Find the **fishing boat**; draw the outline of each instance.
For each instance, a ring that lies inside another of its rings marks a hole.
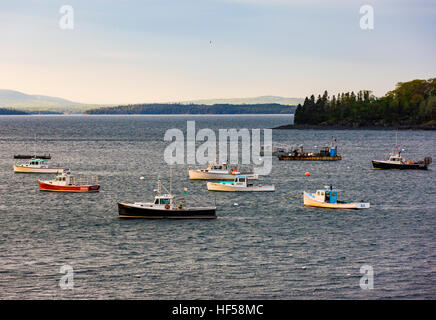
[[[249,178],[249,179],[254,180],[258,179],[258,175],[251,172],[242,173],[232,166],[225,162],[220,164],[219,165],[216,161],[212,163],[209,163],[206,169],[188,169],[189,177],[192,180],[233,180],[237,174],[238,175],[243,174]]]
[[[357,202],[353,203],[349,203],[343,202],[338,200],[338,196],[339,192],[338,190],[334,189],[330,186],[323,189],[318,190],[314,193],[303,192],[304,204],[306,206],[318,207],[336,209],[362,209],[370,207],[370,203]]]
[[[98,183],[98,179],[96,176],[88,177],[77,177],[71,174],[69,171],[65,170],[62,174],[56,176],[54,180],[38,180],[40,191],[45,191],[68,192],[97,192],[100,190],[100,186]]]
[[[19,163],[14,164],[14,172],[19,173],[63,173],[65,169],[66,168],[54,167],[48,164],[48,160],[44,159],[41,159],[33,158],[26,162],[21,164]]]
[[[236,176],[234,181],[222,181],[217,183],[213,182],[207,182],[207,187],[208,191],[213,191],[234,192],[250,192],[271,191],[275,191],[274,185],[266,185],[249,183],[247,176]]]
[[[323,148],[317,153],[313,152],[303,152],[303,145],[297,146],[299,147],[293,146],[291,152],[287,153],[280,153],[277,155],[280,160],[300,160],[323,161],[335,161],[343,159],[337,152],[337,142],[335,138],[332,138],[331,145]]]
[[[402,170],[407,169],[423,170],[427,170],[429,165],[433,162],[431,157],[426,157],[420,161],[407,160],[401,156],[401,151],[400,147],[396,147],[389,155],[389,158],[384,160],[372,160],[373,167],[376,169],[398,169]]]
[[[161,219],[216,219],[216,207],[214,206],[194,207],[186,206],[184,200],[177,203],[176,196],[172,194],[170,186],[170,193],[164,188],[166,193],[162,193],[162,185],[159,177],[158,182],[158,187],[157,192],[152,202],[135,202],[131,203],[125,202],[118,202],[118,210],[120,218],[138,218]]]

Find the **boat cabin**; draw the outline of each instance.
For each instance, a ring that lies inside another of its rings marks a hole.
[[[167,205],[171,206],[175,197],[174,195],[165,194],[163,195],[159,195],[155,196],[155,199],[153,203],[153,206],[163,206]]]
[[[70,185],[74,185],[75,183],[74,178],[75,177],[68,172],[65,172],[55,177],[54,184],[59,185],[67,186]]]
[[[390,162],[403,163],[405,162],[405,160],[402,156],[401,158],[401,152],[402,151],[396,150],[390,154],[389,159]]]
[[[246,186],[247,184],[247,177],[245,176],[237,176],[234,181],[234,185]]]
[[[333,188],[327,189],[328,188],[325,189],[317,190],[315,194],[314,193],[315,199],[316,201],[330,203],[337,203],[338,201],[338,190],[332,189]]]
[[[34,167],[38,167],[38,168],[47,166],[47,160],[41,159],[36,159],[34,158],[30,160],[23,166]]]
[[[235,181],[223,181],[220,183],[227,183],[231,184],[235,186],[240,186],[244,187],[251,186],[254,184],[248,183],[248,179],[247,176],[236,176],[234,180]]]
[[[224,173],[228,173],[229,169],[229,165],[226,163],[219,164],[215,163],[209,163],[207,169],[203,170],[205,172],[215,172]]]

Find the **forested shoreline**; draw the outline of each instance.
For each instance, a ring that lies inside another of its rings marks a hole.
[[[0,108],[0,115],[28,115],[29,113],[23,111],[12,109],[4,108]]]
[[[146,104],[124,105],[113,107],[106,107],[88,110],[83,113],[90,115],[103,114],[288,114],[295,112],[295,106],[276,104],[277,103],[267,104],[242,104],[238,105],[234,104],[216,104],[212,105],[192,104],[162,104],[155,103],[151,104]]]
[[[387,92],[383,97],[377,98],[368,90],[362,90],[356,93],[352,92],[341,93],[331,96],[326,91],[315,99],[314,94],[306,98],[303,105],[299,104],[296,109],[294,121],[294,128],[310,128],[323,127],[327,128],[368,127],[393,127],[409,129],[418,128],[436,128],[436,77],[426,80],[414,80],[406,82],[399,82],[394,90]],[[282,126],[281,129],[290,128],[293,126]]]

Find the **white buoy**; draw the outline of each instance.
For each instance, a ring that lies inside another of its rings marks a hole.
[[[142,176],[138,179],[142,180],[146,179]]]

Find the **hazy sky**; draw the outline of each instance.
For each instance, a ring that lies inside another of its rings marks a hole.
[[[305,0],[112,0],[14,1],[0,0],[0,88],[18,90],[26,93],[56,96],[84,103],[125,103],[178,101],[194,99],[245,97],[272,95],[299,97],[321,93],[326,89],[332,94],[344,91],[369,89],[379,96],[394,88],[396,82],[436,76],[436,0],[385,0],[365,1],[345,0],[327,1]],[[359,25],[360,17],[359,8],[367,3],[374,7],[374,30],[362,30]],[[74,30],[62,30],[59,26],[60,8],[67,4],[74,8]]]

